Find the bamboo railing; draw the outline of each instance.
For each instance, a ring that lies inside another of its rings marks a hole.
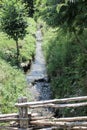
[[[8,122],[15,121],[20,128],[24,128],[25,129],[33,127],[31,126],[42,127],[55,127],[55,129],[58,128],[56,129],[60,128],[72,130],[87,130],[87,116],[70,117],[64,118],[56,118],[48,115],[46,116],[39,116],[38,113],[36,113],[28,112],[28,108],[30,109],[34,108],[32,109],[41,108],[49,108],[47,107],[54,108],[71,108],[87,106],[87,96],[83,96],[81,97],[77,97],[69,98],[59,99],[49,100],[33,102],[27,102],[27,99],[28,98],[24,97],[18,99],[18,103],[15,104],[15,105],[18,109],[18,113],[8,114],[6,114],[0,115],[0,123],[4,122]]]

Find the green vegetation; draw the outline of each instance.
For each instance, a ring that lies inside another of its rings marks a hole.
[[[27,92],[27,85],[24,73],[21,67],[21,63],[25,63],[31,61],[35,53],[35,43],[36,23],[33,18],[26,18],[26,22],[25,21],[25,18],[22,13],[24,12],[21,12],[20,11],[22,8],[22,6],[19,7],[21,8],[16,8],[17,7],[18,7],[20,2],[16,3],[18,1],[12,0],[7,3],[6,8],[3,3],[2,6],[0,9],[0,113],[9,113],[14,112],[16,111],[16,107],[15,109],[14,105],[17,101],[18,97],[23,96],[27,96],[30,101],[31,97],[31,96],[29,92]],[[20,64],[17,66],[17,53],[15,41],[14,37],[16,33],[18,35],[16,35],[19,40],[18,41],[18,47],[20,51],[20,55],[18,57]],[[10,9],[10,5],[13,1],[14,4],[13,5],[11,8],[14,6],[16,7],[14,8],[19,9],[15,12],[16,10],[14,9],[15,14],[20,12],[20,15],[24,17],[19,17],[19,15],[15,16],[16,15],[11,14],[12,12],[13,10]],[[11,23],[13,22],[17,24],[17,25],[22,24],[27,22],[27,26],[26,31],[24,25],[22,28],[22,25],[18,26],[13,26],[15,25]],[[2,13],[2,8],[3,10],[4,11],[6,11],[7,8],[9,10],[9,14],[8,12],[3,12],[3,16]],[[10,19],[7,18],[10,17]],[[23,38],[24,37],[24,39],[20,39]],[[22,18],[24,19],[19,19]],[[11,39],[9,38],[12,37]],[[8,25],[8,29],[7,28]],[[25,37],[23,36],[25,35]],[[7,19],[4,19],[5,18]],[[7,23],[8,21],[8,24]],[[19,28],[16,28],[17,27]],[[24,30],[21,30],[22,29]]]
[[[74,1],[66,0],[37,0],[29,2],[27,0],[23,0],[21,1],[25,3],[27,9],[28,5],[29,5],[28,12],[32,17],[34,12],[34,19],[38,21],[38,19],[41,20],[40,24],[44,26],[44,29],[42,29],[43,33],[44,41],[43,48],[46,59],[47,65],[48,76],[49,76],[51,83],[53,95],[54,98],[60,98],[86,95],[87,91],[87,35],[86,37],[87,31],[87,0],[77,0],[73,2]],[[7,109],[6,107],[8,106],[6,102],[8,101],[11,105],[11,107],[16,100],[19,95],[19,93],[26,95],[25,91],[26,85],[22,72],[16,65],[16,50],[15,43],[12,39],[8,39],[7,35],[5,34],[1,31],[0,36],[0,70],[1,74],[0,79],[0,88],[1,96],[0,101],[3,105],[2,110],[2,112],[8,112],[12,109],[11,108]],[[27,18],[28,24],[27,30],[28,34],[27,35],[25,31],[25,27],[27,26],[24,26],[23,31],[24,31],[23,36],[26,34],[25,38],[23,39],[25,40],[19,40],[18,46],[20,51],[20,55],[18,57],[20,64],[31,60],[34,55],[35,51],[35,37],[36,25],[35,21],[31,18]],[[82,116],[87,111],[84,107],[83,113],[81,109],[79,109],[79,111],[74,110],[69,110],[65,109],[62,114],[64,117],[64,115],[68,115],[70,113],[73,117],[73,113],[78,114],[79,112]],[[19,23],[21,17],[17,17],[18,19],[17,23]],[[13,24],[11,24],[11,29],[14,29]],[[7,22],[3,20],[2,25]],[[20,28],[16,28],[20,33]],[[6,14],[6,18],[8,18],[8,14]],[[23,20],[23,24],[25,20],[23,16]],[[11,20],[7,23],[9,23],[13,20]],[[8,94],[12,92],[12,95]],[[1,1],[1,6],[3,5]],[[14,1],[16,0],[11,0]],[[18,10],[20,9],[19,7]],[[7,96],[10,95],[9,97]]]
[[[26,14],[25,7],[19,0],[18,2],[15,0],[13,0],[9,1],[7,0],[3,2],[3,7],[1,9],[1,27],[2,31],[6,33],[9,37],[9,38],[13,38],[11,39],[15,40],[16,44],[16,50],[17,48],[16,56],[17,54],[16,58],[18,66],[19,64],[19,60],[20,52],[18,40],[21,39],[23,39],[26,34],[27,23]]]
[[[78,96],[83,96],[87,95],[87,55],[79,45],[74,34],[66,33],[61,29],[54,29],[47,27],[44,34],[44,43],[43,47],[45,54],[47,65],[48,76],[49,76],[51,84],[51,88],[53,93],[53,97],[56,98],[62,98]],[[87,110],[85,106],[83,110],[83,108],[75,109],[66,109],[60,110],[60,113],[62,113],[62,116],[74,116],[74,114],[77,115],[82,115],[86,114]],[[83,42],[82,46],[86,48],[87,46],[87,40],[86,36],[87,32],[86,29],[83,34],[80,37],[81,41]]]
[[[15,44],[14,40],[8,38],[4,33],[0,33],[0,99],[1,109],[0,111],[3,113],[13,112],[15,111],[14,106],[15,102],[17,102],[18,97],[25,95],[29,98],[30,98],[30,93],[27,93],[26,88],[27,88],[27,84],[25,78],[25,77],[22,70],[19,69],[16,65],[16,56],[15,58],[16,51]],[[21,40],[19,41],[20,49],[20,61],[21,63],[24,62],[31,60],[33,55],[34,55],[35,51],[35,38],[32,36],[35,34],[36,28],[36,24],[32,18],[30,18],[27,20],[31,23],[27,29],[29,31],[29,35],[28,33],[23,41]],[[32,30],[33,28],[33,32]]]
[[[29,17],[33,17],[34,11],[34,0],[22,0],[22,2],[26,4],[26,8],[28,12],[29,16]]]
[[[44,43],[43,47],[45,54],[47,65],[48,74],[51,82],[53,97],[58,98],[70,97],[87,95],[87,36],[86,38],[87,30],[87,5],[87,1],[85,0],[80,0],[75,2],[71,2],[68,0],[64,1],[60,1],[58,2],[57,0],[53,1],[46,0],[45,3],[43,0],[43,4],[41,3],[45,8],[43,9],[39,8],[39,13],[41,18],[43,18],[47,25],[45,25],[45,31],[43,28],[44,36]],[[80,107],[79,111],[75,109],[68,109],[70,110],[65,109],[64,111],[61,110],[63,116],[68,115],[70,114],[71,116],[79,114],[80,115],[86,114],[87,111],[85,107],[83,111]]]
[[[35,35],[36,28],[36,24],[34,20],[31,18],[26,19],[28,20],[29,27],[28,25],[27,31],[28,33],[24,39],[25,40],[19,40],[20,55],[19,60],[20,58],[20,63],[25,62],[31,60],[33,55],[34,55],[35,51],[35,37],[32,35]],[[1,33],[0,34],[0,57],[7,61],[8,62],[12,65],[14,65],[12,66],[16,65],[16,49],[14,40],[10,39],[5,35],[7,34]]]
[[[87,73],[86,75],[87,67],[86,69],[87,64],[86,61],[87,63],[86,57],[87,59],[87,40],[86,36],[87,30],[87,23],[86,25],[87,17],[87,12],[86,14],[87,8],[87,2],[86,0],[82,0],[71,2],[70,0],[62,1],[54,0],[56,1],[50,0],[52,1],[46,0],[44,1],[42,0],[42,4],[39,0],[38,1],[40,7],[40,5],[46,8],[43,8],[45,9],[39,8],[39,13],[41,18],[43,18],[47,25],[46,25],[44,33],[45,34],[44,39],[44,49],[47,62],[48,74],[51,79],[52,86],[53,92],[55,97],[68,97],[77,95],[86,95],[86,81]]]
[[[86,55],[78,45],[74,35],[69,33],[64,33],[64,31],[60,29],[56,31],[55,29],[49,29],[47,33],[45,33],[44,40],[44,48],[47,64],[48,74],[51,79],[53,93],[56,98],[70,97],[75,96],[86,95],[87,91],[86,87],[87,87],[86,83],[87,73],[86,75],[87,67],[86,69],[87,63],[87,53]],[[85,46],[87,43],[86,37],[86,33],[85,31],[84,36],[82,39],[84,42],[83,46]]]
[[[25,81],[25,78],[22,71],[18,69],[15,68],[17,67],[13,67],[9,65],[11,64],[7,64],[7,63],[4,59],[3,61],[0,57],[0,103],[1,107],[0,112],[2,113],[6,113],[15,112],[14,105],[17,101],[18,97],[23,96],[21,95],[26,95],[26,89],[27,85]]]

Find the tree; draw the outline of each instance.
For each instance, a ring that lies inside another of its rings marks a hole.
[[[22,0],[26,5],[26,7],[28,11],[29,16],[32,17],[33,17],[34,11],[34,4],[33,0]]]
[[[87,26],[87,0],[45,0],[47,1],[43,3],[45,3],[45,8],[43,10],[42,14],[44,19],[47,23],[49,25],[53,27],[57,27],[59,26],[64,28],[65,26],[66,28],[66,29],[71,31],[75,31],[75,30],[79,32],[80,30],[80,32],[86,28]]]
[[[20,52],[18,42],[19,39],[23,39],[26,34],[27,23],[26,18],[26,14],[24,5],[20,3],[22,2],[14,0],[8,1],[10,0],[5,0],[3,4],[3,6],[1,12],[1,25],[3,32],[5,32],[9,37],[14,39],[16,41],[17,57],[17,64],[19,64],[19,58]]]

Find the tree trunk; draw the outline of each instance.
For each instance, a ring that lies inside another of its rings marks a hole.
[[[19,65],[19,57],[20,53],[18,44],[18,40],[16,40],[16,44],[17,54],[17,65]]]

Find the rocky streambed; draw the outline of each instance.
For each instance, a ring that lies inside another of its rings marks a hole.
[[[51,99],[51,95],[50,84],[49,85],[48,80],[46,68],[46,64],[42,49],[42,37],[41,30],[39,29],[36,34],[36,50],[35,61],[33,63],[31,67],[31,71],[27,74],[27,81],[29,86],[29,90],[32,96],[32,101],[48,100]],[[41,108],[37,110],[39,113],[43,115],[43,114],[45,115],[50,114],[50,111],[48,109],[44,109],[42,110]]]

